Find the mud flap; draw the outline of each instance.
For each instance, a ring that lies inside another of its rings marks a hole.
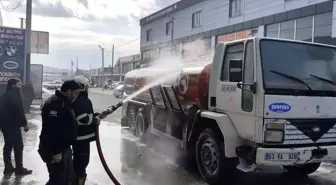
[[[129,126],[128,122],[128,118],[126,117],[122,117],[121,120],[121,127],[128,127]]]

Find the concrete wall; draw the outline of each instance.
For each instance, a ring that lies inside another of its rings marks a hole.
[[[185,36],[192,35],[227,26],[275,14],[323,2],[327,1],[329,0],[242,0],[243,14],[235,17],[229,17],[229,0],[204,0],[199,3],[174,13],[169,17],[167,16],[161,19],[145,24],[141,28],[141,47],[149,46],[172,40],[171,39],[171,35],[166,35],[165,29],[166,23],[172,18],[169,18],[174,16],[173,39],[177,39]],[[198,11],[202,11],[201,16],[201,26],[197,28],[192,28],[192,14]],[[152,41],[147,41],[146,34],[148,29],[153,29],[153,37]],[[334,20],[336,17],[334,14]]]

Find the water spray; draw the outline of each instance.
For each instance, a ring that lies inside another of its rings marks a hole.
[[[96,144],[99,156],[103,166],[105,170],[109,177],[115,185],[121,185],[120,183],[115,177],[111,171],[109,167],[106,162],[104,155],[102,151],[100,139],[99,134],[99,125],[97,125],[96,132]],[[119,102],[119,103],[108,108],[104,111],[98,115],[97,116],[102,119],[106,117],[107,115],[111,114],[123,105],[123,101]]]

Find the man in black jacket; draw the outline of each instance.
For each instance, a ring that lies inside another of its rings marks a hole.
[[[47,100],[42,109],[42,130],[40,136],[39,153],[42,159],[46,164],[49,174],[49,178],[48,185],[69,185],[73,180],[72,152],[70,147],[76,139],[77,134],[76,129],[76,121],[72,106],[73,101],[76,99],[80,91],[80,87],[78,83],[72,80],[70,81],[65,81],[62,85],[60,91],[56,90],[54,95],[53,95]]]
[[[88,96],[88,91],[89,79],[83,76],[76,76],[75,81],[80,84],[82,90],[79,96],[75,101],[73,105],[74,111],[76,116],[77,124],[77,139],[73,147],[74,153],[73,157],[73,161],[75,176],[75,181],[74,185],[84,185],[87,176],[86,171],[86,167],[88,166],[90,158],[90,142],[94,141],[96,140],[95,131],[97,126],[100,122],[100,120],[94,112],[92,103]]]
[[[24,147],[22,138],[21,127],[24,127],[25,133],[29,130],[21,98],[20,96],[21,80],[17,78],[12,78],[8,80],[6,92],[4,93],[0,99],[0,121],[1,119],[0,127],[3,134],[5,143],[3,151],[3,158],[5,167],[4,174],[10,174],[14,172],[19,175],[27,175],[32,173],[32,170],[29,170],[23,167],[23,147]],[[11,154],[13,148],[15,158],[16,168],[13,167],[11,160]]]

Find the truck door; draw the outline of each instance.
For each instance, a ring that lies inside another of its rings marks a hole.
[[[255,59],[254,44],[253,40],[246,40],[248,41],[227,45],[225,48],[225,53],[219,83],[217,87],[216,106],[217,111],[227,113],[234,124],[239,135],[243,138],[253,140],[255,135],[255,124],[257,120],[255,117],[255,93],[250,89],[253,85],[255,81]]]

